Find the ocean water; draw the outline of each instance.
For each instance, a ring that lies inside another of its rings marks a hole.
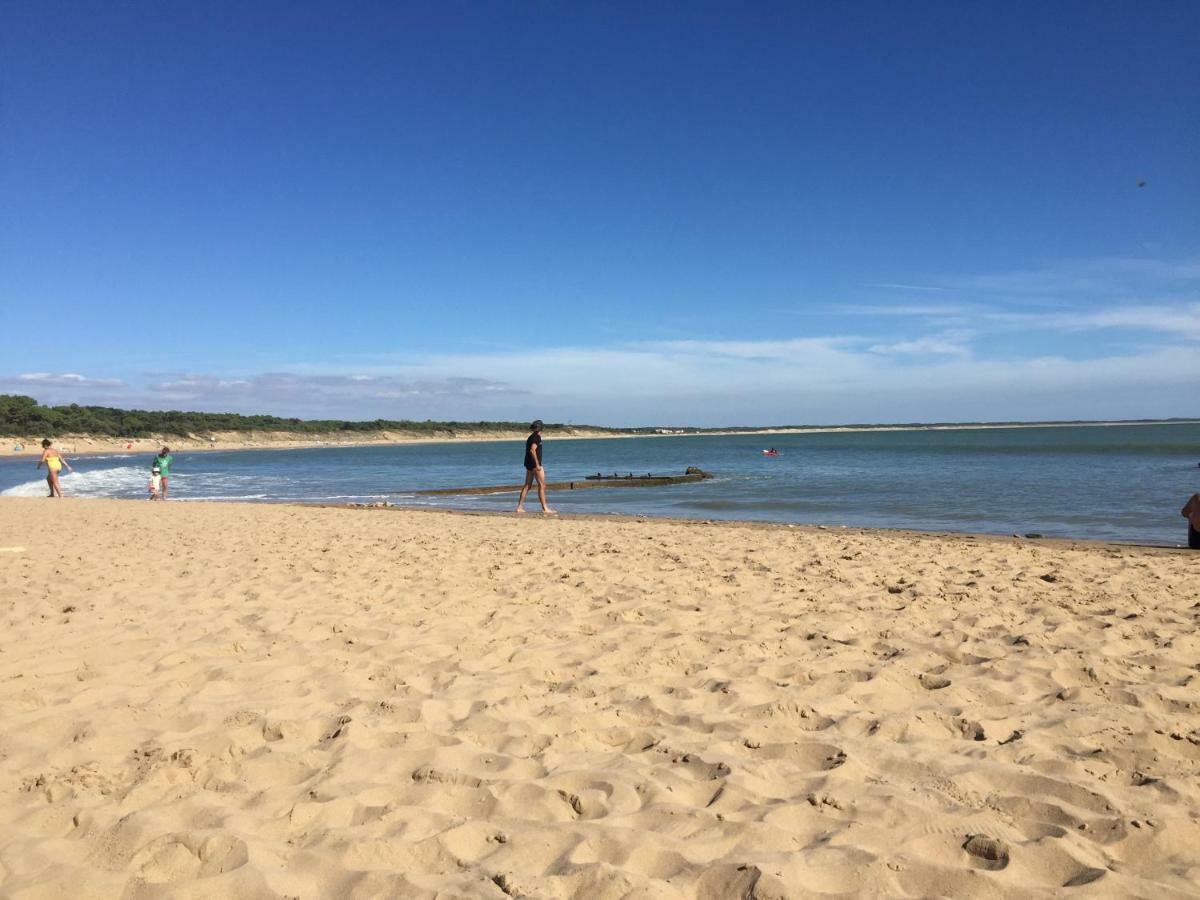
[[[673,437],[587,440],[545,438],[548,481],[570,481],[598,471],[674,474],[693,464],[715,474],[711,481],[658,488],[615,488],[549,494],[550,505],[564,512],[743,520],[1005,534],[1036,532],[1046,536],[1101,539],[1175,545],[1187,539],[1179,509],[1190,494],[1200,490],[1200,424],[1151,425]],[[509,510],[515,495],[418,497],[411,492],[425,488],[517,484],[523,478],[521,441],[294,450],[176,453],[170,485],[173,500],[244,500],[274,502],[389,502],[406,505],[479,510]],[[151,455],[81,457],[71,460],[77,472],[62,479],[65,494],[80,497],[145,498]],[[32,459],[0,459],[0,495],[44,495],[44,473],[35,472]],[[779,457],[763,457],[762,448],[778,447]]]

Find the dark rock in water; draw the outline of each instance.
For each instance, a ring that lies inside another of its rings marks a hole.
[[[698,482],[714,476],[696,467],[688,467],[684,475],[657,475],[649,473],[641,475],[615,473],[611,474],[595,473],[576,481],[547,483],[544,488],[548,491],[575,490],[609,487],[657,487]],[[413,491],[412,494],[424,496],[441,495],[475,495],[518,492],[522,486],[516,485],[447,488]]]
[[[1032,533],[1027,533],[1023,536],[1028,539],[1042,539],[1044,536],[1040,533],[1030,532]]]
[[[969,835],[962,848],[970,855],[976,859],[981,867],[991,870],[999,870],[1005,868],[1010,860],[1010,851],[1006,844],[999,840],[985,835]]]

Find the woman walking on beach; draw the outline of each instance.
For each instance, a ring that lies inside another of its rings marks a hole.
[[[42,442],[43,452],[36,466],[39,470],[44,462],[48,468],[47,481],[50,492],[48,496],[52,498],[56,497],[61,498],[62,494],[59,482],[59,472],[65,466],[68,472],[74,472],[63,456],[52,446],[52,442],[46,438]]]
[[[524,503],[529,490],[535,479],[537,483],[537,491],[543,514],[554,516],[555,512],[548,507],[545,494],[545,478],[543,465],[541,429],[544,423],[539,419],[531,423],[531,433],[525,443],[524,467],[526,471],[525,480],[520,492],[517,506],[515,511],[519,514],[524,513]]]

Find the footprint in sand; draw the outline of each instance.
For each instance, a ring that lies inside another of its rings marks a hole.
[[[694,896],[699,900],[750,900],[754,898],[784,897],[788,895],[787,889],[777,877],[764,872],[756,865],[716,864],[705,870],[697,880],[694,887]]]
[[[423,784],[442,784],[459,787],[478,788],[484,786],[485,782],[479,778],[454,771],[437,769],[429,766],[421,766],[411,774],[411,778],[414,783]]]
[[[206,837],[196,833],[183,833],[163,836],[144,847],[133,860],[132,866],[146,882],[160,884],[215,876],[243,866],[248,862],[248,848],[242,840],[227,834],[217,834]]]
[[[970,835],[963,845],[963,849],[975,860],[978,867],[991,870],[998,870],[1003,869],[1010,863],[1010,850],[1003,842],[985,835]]]
[[[1064,882],[1063,887],[1077,887],[1093,883],[1103,877],[1107,873],[1104,869],[1088,867],[1083,869]]]
[[[982,741],[986,739],[985,731],[979,722],[962,718],[955,718],[952,723],[954,730],[964,738],[975,741]]]

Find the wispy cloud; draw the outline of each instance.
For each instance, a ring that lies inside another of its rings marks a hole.
[[[981,341],[994,334],[1029,333],[1074,334],[1092,331],[1122,331],[1130,335],[1161,335],[1175,340],[1200,341],[1200,261],[1189,259],[1173,261],[1116,257],[1062,262],[1041,269],[947,278],[944,285],[961,299],[953,304],[876,303],[841,306],[837,311],[852,316],[878,316],[913,320],[912,330],[958,327],[970,329]],[[921,336],[884,345],[898,349],[907,345],[932,347],[929,337]]]
[[[1168,346],[1081,360],[1047,355],[1014,362],[974,357],[964,335],[940,334],[886,343],[851,337],[755,341],[678,341],[599,348],[561,347],[475,355],[433,356],[417,361],[396,362],[391,371],[360,372],[160,375],[110,390],[110,402],[153,408],[188,408],[343,418],[555,419],[617,424],[682,423],[701,424],[1170,416],[1192,414],[1200,378],[1200,355],[1192,346]],[[82,399],[72,387],[44,385],[36,394],[45,403]]]
[[[939,286],[927,285],[920,285],[897,283],[864,283],[864,287],[888,290],[913,291],[922,292],[944,292],[949,288]]]
[[[730,359],[749,362],[791,361],[834,353],[856,342],[856,338],[842,337],[818,337],[776,340],[738,341],[704,341],[696,340],[653,342],[634,346],[643,350],[666,353],[681,357],[692,357],[701,356],[707,359]]]
[[[5,378],[0,378],[0,385],[11,387],[36,387],[40,386],[57,387],[66,387],[83,390],[95,388],[115,388],[123,386],[124,382],[120,379],[112,378],[94,378],[75,373],[52,373],[37,372],[33,373],[25,373]]]
[[[887,343],[880,343],[872,345],[868,348],[871,353],[890,355],[939,356],[950,356],[964,358],[971,356],[971,351],[968,345],[969,333],[962,332]]]
[[[449,375],[438,377],[411,377],[387,374],[299,374],[287,372],[271,372],[239,377],[223,377],[211,374],[147,375],[146,385],[160,401],[183,402],[230,403],[240,408],[249,403],[260,403],[270,407],[301,405],[310,408],[332,409],[343,403],[361,404],[365,401],[416,400],[472,400],[500,396],[519,396],[528,392],[493,379]]]
[[[947,287],[984,295],[999,295],[1006,298],[1027,300],[1031,299],[1071,301],[1085,296],[1090,300],[1154,296],[1195,289],[1200,281],[1200,259],[1169,260],[1150,258],[1104,257],[1089,259],[1059,261],[1038,269],[1028,269],[1009,272],[954,277],[947,280]]]
[[[878,304],[839,308],[842,333],[773,335],[755,339],[688,339],[514,349],[482,348],[401,358],[377,354],[354,365],[297,365],[264,372],[157,373],[135,379],[32,372],[0,378],[0,383],[50,402],[88,401],[157,408],[189,408],[339,418],[555,419],[617,424],[814,422],[1142,417],[1195,414],[1200,377],[1200,263],[1116,259],[1054,266],[1043,272],[978,277],[974,293],[969,279],[945,280],[953,302]]]
[[[983,318],[1024,328],[1069,332],[1111,329],[1123,329],[1136,332],[1157,332],[1192,341],[1200,341],[1200,301],[1173,307],[1152,305],[1138,306],[1119,306],[1087,312],[1056,312],[1052,313],[998,312],[985,313]]]
[[[980,305],[954,304],[905,304],[845,304],[837,307],[835,312],[856,316],[879,316],[925,318],[961,317],[977,313],[987,308]]]

